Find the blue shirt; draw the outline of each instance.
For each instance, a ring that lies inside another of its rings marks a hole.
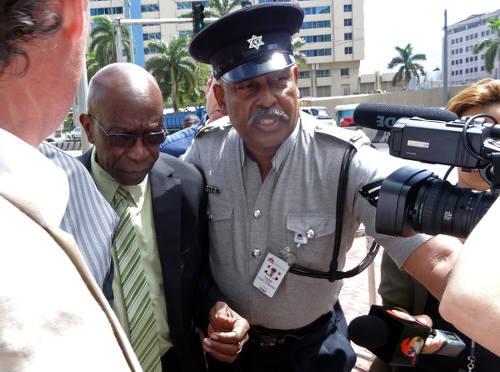
[[[185,153],[188,148],[196,135],[197,131],[203,126],[208,118],[207,115],[204,115],[199,123],[190,127],[181,130],[173,134],[167,136],[164,142],[160,146],[160,151],[178,157]]]

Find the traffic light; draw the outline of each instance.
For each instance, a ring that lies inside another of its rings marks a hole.
[[[194,1],[192,2],[193,24],[193,34],[195,34],[201,30],[205,25],[204,20],[204,7],[201,1]]]

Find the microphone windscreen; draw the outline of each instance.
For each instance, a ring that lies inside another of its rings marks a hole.
[[[383,320],[375,316],[369,315],[363,315],[352,320],[348,327],[348,338],[358,345],[371,350],[377,349],[385,345],[388,341],[390,336],[389,328]]]
[[[395,121],[401,118],[405,118],[418,117],[427,120],[431,120],[448,122],[456,120],[458,116],[454,113],[437,107],[424,107],[401,105],[394,105],[374,103],[361,103],[355,109],[353,117],[355,124],[360,125],[364,127],[389,131]]]

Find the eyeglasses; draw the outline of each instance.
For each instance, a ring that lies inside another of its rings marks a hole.
[[[140,135],[124,133],[109,133],[103,128],[102,124],[97,117],[92,114],[88,113],[88,116],[94,119],[102,132],[103,132],[112,146],[121,147],[132,147],[135,145],[138,138],[141,138],[145,146],[157,146],[161,144],[165,140],[166,134],[165,130],[155,132],[151,132]]]

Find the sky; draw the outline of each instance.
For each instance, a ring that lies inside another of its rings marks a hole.
[[[447,22],[448,26],[465,19],[471,15],[491,12],[500,9],[500,2],[496,0],[419,0],[415,1],[403,0],[364,0],[364,16],[365,58],[361,61],[360,74],[370,74],[376,71],[385,72],[397,70],[388,70],[387,65],[393,57],[397,56],[396,46],[403,48],[409,43],[413,44],[413,54],[425,54],[428,60],[421,62],[426,71],[432,71],[437,67],[442,68],[442,44],[444,21],[444,10],[447,9]]]

